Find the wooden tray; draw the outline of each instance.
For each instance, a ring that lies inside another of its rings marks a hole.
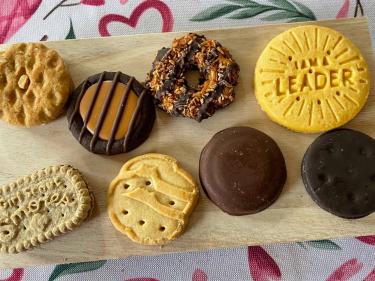
[[[268,243],[296,241],[371,234],[375,234],[375,214],[356,220],[341,219],[322,210],[313,202],[305,191],[300,176],[300,162],[307,147],[317,136],[291,132],[271,122],[256,103],[252,84],[254,67],[258,57],[268,41],[281,32],[297,24],[288,24],[206,31],[202,32],[209,38],[217,39],[228,48],[241,67],[240,82],[236,89],[237,96],[233,104],[223,110],[218,111],[213,117],[200,123],[189,119],[170,117],[160,110],[150,138],[141,146],[130,153],[110,157],[97,155],[88,152],[74,139],[67,127],[67,119],[63,117],[47,125],[29,129],[17,128],[0,121],[0,185],[49,165],[67,163],[79,168],[86,177],[97,201],[95,216],[74,231],[30,251],[15,255],[0,254],[0,267],[12,267],[50,263],[62,263],[125,257],[133,255],[149,255]],[[163,247],[137,245],[114,229],[107,216],[105,199],[108,185],[125,161],[134,156],[149,152],[158,152],[172,155],[180,161],[183,167],[192,173],[198,181],[198,161],[201,150],[214,133],[228,126],[245,125],[257,128],[272,136],[280,146],[286,160],[288,172],[288,180],[281,196],[270,208],[258,214],[238,217],[229,216],[221,211],[202,194],[198,205],[192,216],[188,229],[182,237]],[[66,60],[77,85],[88,76],[103,71],[121,71],[133,75],[140,81],[144,80],[158,49],[171,44],[172,39],[185,33],[167,33],[53,42],[45,42],[50,47],[56,48]],[[360,49],[369,64],[370,70],[374,73],[374,67],[367,18],[323,21],[314,23],[336,29],[355,42]],[[375,137],[375,98],[373,92],[363,110],[347,127],[360,130]]]

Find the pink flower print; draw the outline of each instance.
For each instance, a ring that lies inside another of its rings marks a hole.
[[[162,32],[168,32],[172,31],[173,27],[174,18],[172,13],[169,7],[163,2],[159,0],[146,0],[141,3],[134,9],[129,17],[127,17],[117,14],[108,14],[101,18],[99,25],[99,31],[102,36],[110,36],[110,34],[107,27],[110,23],[115,22],[119,22],[129,26],[135,29],[139,19],[143,14],[146,11],[150,9],[154,9],[158,11],[161,15],[163,24],[162,27]]]
[[[85,5],[98,6],[104,5],[105,4],[105,0],[81,0],[81,3]]]
[[[360,236],[355,238],[357,239],[364,243],[371,245],[375,245],[375,235],[370,235],[372,236]]]
[[[196,269],[194,272],[192,277],[192,281],[208,281],[208,277],[206,273],[201,269]]]
[[[336,18],[347,18],[349,9],[350,1],[348,0],[344,0],[344,2],[341,8],[336,16]]]
[[[361,269],[362,269],[363,265],[362,263],[358,262],[358,260],[354,258],[349,260],[336,269],[328,278],[326,281],[344,281],[348,280],[358,273]]]
[[[35,12],[38,8],[42,0],[9,0],[7,1],[0,1],[0,43],[4,43],[16,33],[29,19]]]
[[[375,268],[365,277],[364,281],[375,281]]]
[[[21,281],[24,275],[24,269],[22,268],[15,268],[17,269],[13,269],[11,276],[9,276],[9,277],[5,279],[1,279],[0,281]]]
[[[262,281],[277,280],[281,280],[281,273],[279,267],[273,259],[262,247],[258,246],[248,246],[248,258],[250,273],[254,281]]]

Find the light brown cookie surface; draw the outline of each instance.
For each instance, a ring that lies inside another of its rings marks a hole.
[[[50,122],[58,117],[63,111],[64,106],[73,88],[73,83],[64,61],[55,50],[48,48],[42,44],[38,43],[20,43],[9,46],[5,51],[0,53],[0,118],[11,124],[28,127]]]
[[[77,227],[90,215],[93,205],[93,199],[84,180],[79,172],[70,166],[66,165],[54,166],[37,171],[32,174],[0,188],[0,248],[1,252],[15,253],[23,251],[50,240]]]
[[[197,202],[199,191],[197,186],[192,176],[178,166],[176,159],[166,155],[151,153],[136,157],[126,162],[115,179],[111,182],[108,192],[108,212],[112,223],[118,230],[126,235],[135,242],[143,244],[163,244],[179,236],[185,230],[189,216]]]

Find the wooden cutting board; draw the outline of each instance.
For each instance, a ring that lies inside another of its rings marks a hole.
[[[256,103],[252,82],[255,62],[268,41],[281,32],[298,24],[287,24],[206,31],[201,32],[209,38],[216,39],[229,49],[241,67],[240,82],[236,89],[237,96],[233,104],[200,123],[184,118],[171,117],[158,110],[157,119],[151,135],[145,143],[131,153],[112,156],[95,155],[87,151],[76,141],[68,130],[65,116],[47,125],[30,129],[18,128],[0,121],[0,184],[4,184],[41,168],[57,164],[68,163],[80,169],[85,176],[96,198],[97,206],[94,217],[75,230],[35,249],[16,255],[0,254],[0,267],[12,267],[53,263],[63,263],[125,257],[135,255],[154,255],[173,252],[181,252],[248,245],[330,238],[344,236],[375,234],[375,214],[356,220],[347,220],[336,217],[320,209],[306,193],[300,177],[300,163],[306,148],[318,136],[291,132],[271,122]],[[107,216],[105,199],[108,185],[125,161],[132,157],[149,152],[156,152],[168,154],[178,159],[182,165],[198,179],[198,161],[201,150],[214,133],[227,127],[242,125],[258,128],[273,137],[280,146],[287,163],[288,179],[280,198],[268,209],[258,214],[238,217],[229,216],[221,211],[202,194],[197,207],[192,216],[188,229],[182,237],[162,247],[154,246],[142,246],[134,243],[113,228]],[[143,81],[158,50],[164,46],[170,46],[172,39],[185,33],[166,33],[52,42],[45,42],[50,47],[56,48],[65,59],[70,69],[76,85],[89,76],[102,71],[121,71],[135,76],[139,81]],[[373,74],[374,68],[367,18],[323,21],[314,23],[336,29],[352,40],[361,50]],[[357,129],[375,137],[375,95],[371,93],[365,109],[345,127]]]

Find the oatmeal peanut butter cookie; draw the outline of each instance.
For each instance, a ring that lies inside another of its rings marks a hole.
[[[73,88],[73,83],[64,61],[55,50],[48,48],[42,44],[38,43],[20,43],[9,46],[4,52],[0,52],[0,118],[5,121],[11,124],[28,127],[50,122],[55,119],[63,112],[64,106]]]
[[[237,83],[239,76],[239,67],[232,57],[228,50],[215,40],[207,40],[204,36],[193,33],[190,33],[182,37],[174,40],[171,48],[164,48],[159,51],[155,60],[151,71],[146,80],[146,85],[150,90],[155,99],[158,106],[169,114],[176,116],[185,116],[200,121],[213,115],[216,109],[225,107],[234,100],[234,87]],[[198,70],[201,77],[200,82],[196,89],[189,86],[185,78],[185,72],[188,70]]]
[[[88,189],[88,188],[79,171],[67,165],[55,166],[37,171],[30,175],[19,179],[18,180],[0,188],[0,252],[15,253],[27,250],[37,245],[48,241],[79,226],[84,220],[90,216],[93,205],[93,198]]]
[[[170,156],[152,153],[136,157],[126,162],[115,179],[110,183],[107,198],[109,218],[116,229],[125,234],[136,243],[153,245],[157,244],[161,245],[179,236],[183,232],[186,227],[189,217],[197,202],[199,193],[197,185],[191,175],[179,167],[176,160]]]

